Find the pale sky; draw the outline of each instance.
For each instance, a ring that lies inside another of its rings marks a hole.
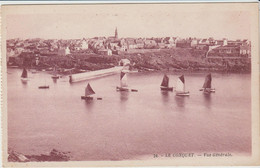
[[[6,20],[7,39],[14,38],[34,38],[57,39],[62,39],[89,38],[97,36],[114,36],[115,27],[117,27],[119,37],[163,37],[168,36],[191,37],[203,38],[208,37],[213,37],[217,39],[221,39],[226,37],[229,39],[250,39],[250,13],[242,7],[233,9],[233,8],[219,6],[215,7],[202,5],[184,6],[186,5],[171,5],[167,4],[161,5],[126,5],[97,5],[75,6],[36,6],[28,6],[21,9],[19,7],[15,8],[10,8],[7,15]]]

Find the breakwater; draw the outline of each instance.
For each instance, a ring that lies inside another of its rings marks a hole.
[[[89,79],[97,78],[106,76],[115,74],[120,72],[123,68],[122,66],[117,66],[119,67],[114,67],[112,68],[99,70],[87,72],[75,74],[69,76],[69,82],[76,82]]]

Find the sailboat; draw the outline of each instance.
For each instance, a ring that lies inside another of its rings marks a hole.
[[[57,71],[55,66],[53,70],[53,74],[52,78],[54,79],[58,79],[60,77],[57,75]]]
[[[26,69],[24,67],[23,70],[21,77],[21,80],[24,81],[28,81],[28,74]]]
[[[215,89],[212,89],[211,86],[212,76],[211,78],[211,73],[210,73],[206,76],[205,81],[201,90],[202,91],[205,93],[208,93],[215,92]]]
[[[121,71],[120,76],[120,87],[118,86],[116,87],[117,91],[129,91],[127,83],[127,73]]]
[[[169,87],[169,77],[165,74],[162,81],[161,86],[161,88],[160,86],[161,90],[166,91],[173,91],[173,87]]]
[[[81,99],[90,100],[94,100],[92,99],[94,98],[89,96],[95,94],[95,93],[89,83],[88,83],[87,87],[85,89],[85,96],[81,96]]]
[[[176,90],[176,95],[179,96],[189,96],[189,91],[185,91],[185,82],[184,75],[183,75],[179,77],[177,81]]]

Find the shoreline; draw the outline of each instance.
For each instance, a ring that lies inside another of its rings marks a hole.
[[[79,70],[89,71],[105,69],[117,66],[119,65],[120,60],[125,59],[129,60],[130,64],[129,66],[130,70],[147,71],[188,71],[193,72],[200,71],[223,72],[251,73],[251,58],[243,57],[213,57],[215,56],[205,57],[206,50],[191,49],[177,48],[175,49],[160,50],[151,52],[145,52],[125,53],[121,55],[113,55],[109,56],[93,54],[73,54],[66,56],[39,56],[39,63],[36,65],[35,57],[27,55],[19,56],[12,60],[7,63],[7,66],[13,65],[13,66],[42,69],[50,69],[56,67],[61,71],[65,69],[74,69],[73,73],[77,73],[81,71]]]
[[[54,161],[67,161],[71,160],[70,152],[62,152],[55,149],[52,149],[50,153],[49,151],[49,154],[30,155],[23,154],[15,151],[11,149],[8,149],[8,162],[37,162]]]
[[[157,72],[168,73],[174,72],[181,73],[181,72],[186,74],[199,73],[213,73],[230,74],[251,74],[251,71],[230,71],[218,69],[195,69],[197,70],[183,69],[163,69],[158,70],[154,69],[136,69],[132,71],[130,69],[129,73],[136,73],[153,72]],[[88,71],[82,71],[81,69],[77,72],[79,73],[72,73],[74,74],[78,74],[86,72],[91,72],[101,70],[106,70],[104,69],[100,69]],[[11,66],[7,66],[7,69],[23,69],[23,67]],[[41,72],[48,72],[52,73],[52,70],[47,70],[43,68],[36,71]],[[30,70],[36,70],[36,68],[27,68]],[[64,75],[66,75],[65,73]]]

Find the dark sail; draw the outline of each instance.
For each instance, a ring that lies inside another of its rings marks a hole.
[[[85,96],[89,96],[90,95],[95,94],[95,93],[91,87],[89,83],[85,89]]]
[[[161,85],[161,86],[166,87],[168,87],[169,83],[169,77],[166,75],[164,75]]]
[[[24,67],[21,77],[23,78],[27,78],[27,71]]]
[[[211,80],[212,82],[211,74],[208,74],[205,79],[205,81],[203,87],[204,88],[211,88]]]
[[[184,75],[180,76],[179,78],[183,83],[184,85],[184,82],[185,84]]]
[[[120,80],[123,78],[126,73],[122,72],[121,72],[120,76]]]

